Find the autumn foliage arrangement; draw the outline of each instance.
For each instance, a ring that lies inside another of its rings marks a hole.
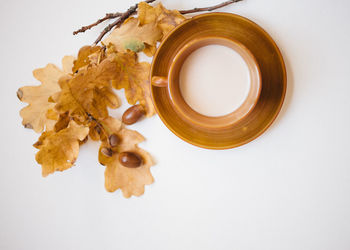
[[[126,126],[137,122],[141,116],[150,117],[155,114],[150,94],[149,78],[150,64],[146,62],[139,62],[137,53],[142,52],[148,56],[152,57],[156,51],[158,43],[176,26],[187,19],[182,14],[213,10],[238,1],[232,0],[210,7],[181,11],[167,9],[160,3],[154,7],[148,4],[155,0],[148,0],[131,7],[124,13],[111,13],[94,23],[77,30],[74,34],[83,32],[109,19],[116,20],[105,28],[92,46],[85,46],[80,49],[76,58],[71,56],[63,56],[61,68],[51,64],[33,71],[33,76],[42,83],[37,86],[26,86],[19,89],[17,95],[21,101],[29,104],[20,111],[23,126],[42,134],[33,146],[39,150],[35,156],[36,160],[42,167],[42,175],[46,176],[55,172],[67,170],[73,166],[78,156],[80,146],[90,140],[100,141],[98,156],[99,163],[105,166],[105,187],[107,191],[113,192],[119,188],[125,197],[138,196],[143,195],[145,185],[151,184],[154,180],[149,168],[155,163],[149,153],[137,146],[145,138],[136,131],[126,128]],[[120,106],[120,100],[113,89],[124,89],[125,96],[131,107],[125,112],[121,121],[109,115],[108,108],[115,109]],[[114,29],[105,39],[104,36],[112,29]],[[137,13],[137,17],[132,16]]]

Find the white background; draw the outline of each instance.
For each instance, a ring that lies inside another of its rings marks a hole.
[[[67,171],[42,178],[40,168],[34,159],[36,150],[31,146],[39,136],[32,131],[23,128],[18,112],[24,105],[17,100],[16,91],[19,86],[37,84],[31,73],[34,68],[42,67],[51,62],[59,64],[63,55],[76,53],[81,46],[92,43],[102,28],[74,37],[70,33],[82,25],[91,23],[108,12],[123,11],[135,1],[101,0],[97,1],[75,0],[67,1],[20,0],[0,1],[1,116],[0,229],[0,249],[32,250],[39,249],[101,249],[140,250],[182,249],[299,250],[350,250],[350,80],[350,2],[346,0],[327,1],[323,0],[293,1],[269,0],[247,0],[221,10],[240,14],[255,21],[270,33],[282,51],[288,71],[288,88],[285,102],[277,121],[262,136],[247,145],[231,150],[213,151],[197,148],[182,141],[170,132],[156,116],[131,127],[141,132],[148,140],[140,146],[152,153],[158,164],[151,169],[156,181],[146,188],[146,193],[140,198],[124,199],[119,191],[110,194],[104,190],[104,169],[97,161],[97,143],[89,143],[82,147],[76,166]],[[185,9],[215,4],[220,1],[168,0],[163,3],[168,8]],[[127,105],[113,113],[119,118]]]

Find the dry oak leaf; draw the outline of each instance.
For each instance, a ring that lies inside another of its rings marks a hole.
[[[146,116],[148,117],[152,116],[155,112],[151,97],[150,90],[149,74],[150,72],[150,64],[146,62],[138,62],[137,54],[131,51],[123,53],[115,53],[110,55],[111,60],[115,61],[117,66],[116,71],[118,76],[117,80],[113,83],[113,87],[117,89],[125,88],[125,95],[127,100],[129,104],[133,105],[138,102],[142,105],[146,112]]]
[[[26,86],[18,89],[17,94],[18,98],[23,102],[29,103],[29,105],[25,107],[20,111],[20,115],[23,119],[22,124],[27,128],[32,128],[35,132],[39,133],[43,131],[46,126],[46,130],[51,130],[55,122],[56,121],[49,119],[54,116],[52,110],[55,104],[49,101],[49,97],[55,93],[60,91],[60,87],[58,82],[61,77],[65,76],[71,72],[71,70],[74,58],[70,56],[67,56],[62,59],[63,70],[52,64],[48,64],[46,67],[37,69],[33,71],[34,77],[42,83],[38,86]],[[50,112],[48,116],[47,115],[48,109]]]
[[[104,127],[108,127],[108,133],[118,135],[120,142],[117,147],[111,148],[113,153],[111,157],[108,157],[101,153],[101,149],[105,147],[110,147],[108,140],[103,140],[99,152],[99,160],[102,165],[106,166],[105,173],[105,187],[107,191],[112,192],[120,188],[125,198],[129,198],[133,195],[138,197],[144,193],[144,186],[153,183],[154,179],[150,171],[150,168],[154,163],[150,154],[138,147],[137,144],[144,141],[144,137],[140,134],[138,132],[121,127],[121,122],[111,117],[106,119],[102,122]],[[143,160],[141,166],[136,168],[128,168],[121,165],[118,159],[118,154],[125,151],[134,152],[141,156]]]
[[[63,171],[72,167],[78,156],[79,150],[79,142],[84,140],[88,134],[89,130],[86,126],[76,124],[74,121],[71,121],[68,127],[57,132],[51,131],[47,131],[42,134],[39,139],[34,145],[39,151],[36,155],[36,161],[42,165],[42,174],[44,177],[56,171]]]
[[[100,120],[91,120],[88,125],[89,125],[89,136],[92,140],[97,141],[102,141],[108,140],[108,136],[114,132],[110,132],[112,131],[116,131],[120,129],[121,125],[122,124],[120,120],[110,117]]]
[[[140,26],[137,18],[130,17],[118,28],[114,29],[108,37],[101,42],[108,47],[111,43],[115,47],[117,51],[124,52],[130,50],[135,52],[139,52],[144,50],[146,46],[151,47],[155,47],[158,40],[160,40],[162,35],[161,30],[158,28],[156,23],[150,23]]]
[[[151,6],[145,2],[140,2],[138,5],[138,17],[140,26],[146,25],[150,23],[156,23],[161,30],[164,37],[169,31],[175,28],[175,27],[186,19],[183,15],[181,15],[179,11],[175,10],[168,10],[160,3],[155,7]]]
[[[102,47],[98,46],[84,46],[79,50],[77,59],[74,62],[73,69],[72,67],[72,72],[76,72],[80,69],[89,65],[93,64],[97,64],[104,59],[104,55]]]
[[[48,109],[46,113],[46,116],[48,119],[58,121],[59,119],[59,114],[53,109]],[[50,100],[49,101],[50,103]]]
[[[54,126],[54,131],[57,132],[63,129],[67,128],[71,120],[71,117],[70,117],[68,112],[65,113],[61,114],[60,114],[57,120],[57,121]]]
[[[144,54],[150,57],[154,56],[155,53],[157,49],[156,46],[152,46],[147,44],[145,44],[145,47],[143,51]]]
[[[87,121],[89,115],[90,115],[97,119],[102,119],[108,117],[108,112],[107,107],[116,108],[120,105],[119,100],[112,88],[112,84],[118,76],[117,68],[115,63],[108,60],[103,60],[100,64],[85,68],[81,70],[70,79],[61,79],[59,83],[62,90],[59,95],[54,97],[56,104],[55,109],[61,114],[68,112],[71,117],[75,118],[78,122],[83,123]]]
[[[101,140],[101,133],[102,131],[100,125],[97,121],[91,120],[93,121],[89,122],[89,136],[92,140],[97,141]]]

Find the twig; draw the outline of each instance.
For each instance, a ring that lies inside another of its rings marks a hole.
[[[126,12],[122,13],[118,12],[114,13],[107,13],[106,16],[87,26],[84,26],[78,30],[74,31],[73,34],[75,35],[86,31],[109,19],[111,19],[118,18],[113,22],[105,27],[96,40],[95,39],[94,45],[97,45],[107,33],[111,31],[113,27],[117,28],[129,17],[137,12],[138,4],[135,4],[135,5],[129,8]],[[243,0],[229,0],[213,6],[200,8],[196,8],[187,10],[180,10],[179,12],[182,14],[187,14],[206,11],[212,11],[216,9],[221,8],[230,4],[242,1]],[[144,2],[148,3],[152,3],[156,0],[147,0]]]
[[[131,7],[125,12],[116,20],[112,23],[107,26],[100,34],[96,40],[95,39],[94,45],[97,45],[108,32],[114,27],[119,27],[127,18],[135,13],[137,13],[136,12],[138,5],[139,4],[135,4],[135,5]],[[151,3],[155,1],[156,0],[147,0],[144,2],[149,3]]]
[[[242,1],[243,0],[230,0],[225,2],[224,2],[220,4],[208,7],[198,8],[196,8],[188,10],[180,10],[179,12],[182,14],[188,14],[198,12],[208,11],[212,11],[216,9],[221,8],[225,6],[230,5],[230,4]]]
[[[85,32],[85,31],[90,29],[105,21],[109,19],[113,19],[118,17],[122,15],[123,13],[118,12],[116,13],[107,13],[104,17],[89,25],[81,27],[81,28],[73,32],[73,35],[77,35],[76,34]]]

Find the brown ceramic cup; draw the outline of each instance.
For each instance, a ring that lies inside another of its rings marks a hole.
[[[171,103],[179,115],[191,123],[191,125],[198,127],[205,127],[208,129],[221,129],[233,125],[242,119],[251,112],[258,101],[262,87],[260,70],[257,62],[255,58],[247,48],[238,42],[226,38],[218,37],[203,37],[193,40],[184,45],[176,54],[173,59],[167,76],[152,76],[152,85],[158,87],[167,88]],[[226,46],[236,51],[245,61],[248,67],[250,76],[250,86],[248,94],[245,100],[237,109],[226,115],[212,117],[201,114],[192,109],[185,101],[181,93],[179,80],[182,66],[188,56],[194,51],[204,46],[213,45],[213,44]]]
[[[154,56],[150,71],[150,81],[154,83],[150,86],[150,90],[155,109],[163,123],[177,136],[187,142],[200,147],[210,149],[225,149],[237,147],[252,141],[266,131],[276,118],[282,106],[287,87],[286,71],[282,55],[278,47],[269,34],[258,25],[247,18],[229,13],[204,13],[191,18],[183,22],[168,33],[159,46]],[[259,76],[250,84],[260,83],[261,93],[255,97],[257,101],[254,107],[255,101],[250,102],[252,106],[249,110],[249,105],[241,115],[235,117],[231,114],[220,117],[208,117],[198,114],[190,109],[181,96],[179,87],[176,94],[176,80],[172,75],[173,71],[175,75],[180,71],[182,63],[188,52],[184,53],[191,44],[198,43],[195,47],[200,48],[199,44],[222,44],[246,55],[244,57],[252,72]],[[233,41],[222,43],[225,39]],[[206,39],[208,42],[199,42]],[[214,41],[209,39],[214,37]],[[178,99],[174,99],[175,95]]]

